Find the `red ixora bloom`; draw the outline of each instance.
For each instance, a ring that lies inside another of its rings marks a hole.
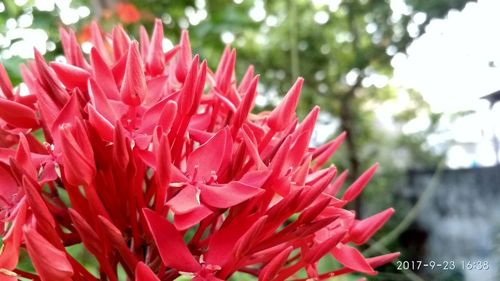
[[[353,246],[365,243],[394,214],[391,208],[362,220],[343,207],[358,196],[375,172],[377,165],[369,169],[339,196],[347,173],[338,174],[335,167],[321,168],[344,140],[345,134],[318,148],[308,147],[319,110],[316,106],[300,123],[295,112],[304,80],[300,77],[281,102],[272,112],[252,113],[259,77],[250,66],[240,82],[235,74],[235,50],[226,47],[216,70],[212,71],[196,54],[193,58],[187,32],[183,32],[179,44],[167,52],[162,50],[163,28],[161,21],[157,20],[151,37],[141,28],[140,43],[130,39],[121,26],[115,27],[110,35],[104,35],[94,22],[90,29],[93,48],[88,56],[83,54],[73,31],[61,29],[61,38],[67,63],[48,62],[35,50],[35,60],[20,68],[23,80],[29,90],[29,95],[21,95],[18,87],[13,87],[4,69],[0,64],[0,209],[3,245],[0,255],[0,280],[14,280],[18,277],[40,280],[117,280],[118,265],[124,268],[129,280],[174,280],[182,274],[196,280],[227,280],[235,271],[250,274],[261,280],[301,280],[296,273],[303,269],[311,280],[319,280],[352,272],[375,274],[374,268],[393,260],[398,253],[366,258]],[[66,247],[81,243],[99,264],[99,275],[92,274],[67,252]],[[329,272],[317,272],[318,260],[331,254],[342,266]],[[17,267],[21,247],[27,251],[36,272],[26,272]]]
[[[140,12],[139,11],[136,6],[130,3],[117,3],[116,6],[116,12],[121,22],[128,24],[138,22],[141,18]]]

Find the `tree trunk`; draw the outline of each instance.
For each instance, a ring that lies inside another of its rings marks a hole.
[[[351,88],[347,93],[342,96],[340,100],[341,104],[340,111],[340,126],[342,131],[346,132],[346,146],[348,158],[349,166],[349,182],[351,183],[355,181],[360,174],[360,162],[358,153],[358,149],[356,141],[355,130],[353,105],[353,101],[355,97],[354,93],[358,86],[356,85]],[[360,215],[361,209],[362,195],[360,194],[355,200],[352,204],[352,206],[358,217]]]

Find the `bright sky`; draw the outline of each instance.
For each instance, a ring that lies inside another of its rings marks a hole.
[[[454,11],[450,12],[446,20],[433,20],[427,28],[426,33],[412,44],[408,51],[408,57],[406,61],[396,62],[396,80],[421,92],[435,111],[451,112],[456,110],[475,109],[477,98],[500,89],[500,29],[500,0],[480,0],[476,3],[469,3],[462,12]]]
[[[409,49],[407,58],[399,58],[393,61],[395,68],[395,80],[404,86],[418,90],[431,106],[432,110],[438,112],[451,113],[461,110],[473,110],[477,113],[457,120],[445,122],[443,134],[432,136],[428,139],[431,145],[450,140],[456,142],[448,151],[448,165],[453,168],[476,166],[490,166],[495,164],[495,152],[492,144],[493,135],[500,136],[500,129],[496,120],[500,120],[500,106],[496,106],[493,111],[489,110],[487,102],[478,98],[500,89],[500,33],[498,28],[500,24],[500,0],[480,0],[476,3],[469,3],[461,12],[455,11],[450,12],[447,18],[442,20],[433,20],[428,26],[424,35],[415,41]]]

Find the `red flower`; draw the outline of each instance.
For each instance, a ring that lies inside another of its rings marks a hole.
[[[0,255],[0,280],[13,280],[17,275],[30,279],[53,280],[118,280],[116,269],[120,263],[130,280],[174,280],[180,275],[190,276],[194,280],[226,280],[235,272],[245,272],[264,280],[288,280],[303,268],[310,278],[322,279],[355,271],[375,275],[374,268],[395,259],[397,254],[366,258],[351,244],[362,245],[377,232],[395,211],[388,209],[365,219],[355,218],[356,213],[342,208],[361,193],[375,172],[377,165],[369,169],[339,197],[347,172],[338,175],[335,167],[322,168],[344,139],[344,134],[317,149],[308,146],[320,109],[315,106],[302,122],[294,115],[304,80],[300,77],[279,105],[269,113],[251,114],[257,94],[258,77],[251,66],[239,83],[235,74],[236,52],[227,47],[215,72],[196,55],[192,55],[187,32],[183,32],[179,44],[166,53],[162,50],[163,30],[161,22],[157,19],[151,40],[142,28],[140,43],[131,40],[121,27],[116,27],[107,41],[96,23],[92,24],[90,40],[94,46],[88,58],[82,54],[74,32],[61,29],[61,40],[68,63],[47,63],[35,50],[35,60],[22,67],[21,72],[30,94],[22,97],[0,67],[0,213],[4,228],[4,247]],[[94,276],[68,254],[65,247],[81,243],[99,264],[99,276]],[[327,273],[317,273],[318,260],[327,255],[333,256],[343,267]],[[16,269],[20,247],[27,250],[36,271],[32,273]],[[44,144],[32,135],[38,130],[43,134]],[[62,193],[66,194],[69,201],[61,199]]]
[[[140,12],[138,10],[135,5],[134,5],[130,3],[117,3],[116,6],[116,12],[120,21],[126,24],[129,24],[138,22],[141,18]]]

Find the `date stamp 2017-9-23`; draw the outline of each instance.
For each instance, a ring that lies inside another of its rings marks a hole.
[[[432,260],[425,261],[419,260],[397,260],[396,263],[397,270],[410,270],[414,271],[425,270],[454,270],[458,269],[465,270],[481,270],[486,271],[490,269],[490,263],[486,260],[462,260],[458,261],[452,260],[440,260],[442,261]]]

